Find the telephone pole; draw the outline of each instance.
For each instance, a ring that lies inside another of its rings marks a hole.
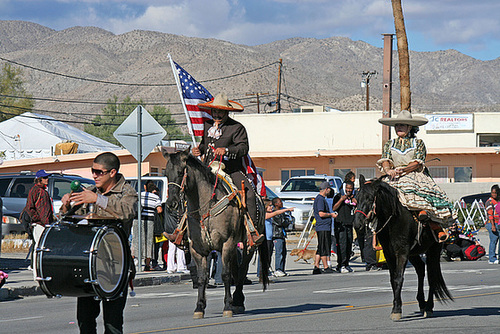
[[[366,109],[368,112],[369,108],[369,90],[370,78],[378,73],[375,71],[363,71],[362,74],[363,78],[362,85],[364,84],[366,88]]]
[[[256,96],[257,109],[257,113],[260,114],[260,98],[258,98],[262,95],[269,95],[269,93],[247,93],[244,95],[249,96]],[[251,101],[249,102],[253,103],[256,101]]]
[[[281,74],[282,64],[282,60],[280,57],[279,61],[279,65],[278,80],[277,90],[276,105],[276,112],[279,113],[281,112],[280,98],[281,92]]]

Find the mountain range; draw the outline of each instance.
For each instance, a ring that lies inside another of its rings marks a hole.
[[[282,112],[288,112],[301,105],[319,104],[342,110],[365,110],[365,88],[361,87],[362,71],[377,71],[377,75],[370,80],[370,110],[381,110],[382,93],[383,39],[378,47],[344,37],[332,37],[323,39],[307,38],[292,38],[254,46],[242,45],[216,39],[196,38],[151,31],[136,30],[118,35],[96,27],[74,27],[59,31],[34,23],[22,21],[0,21],[0,57],[18,64],[23,72],[24,88],[36,99],[35,111],[61,119],[86,122],[100,112],[106,100],[116,95],[121,101],[126,95],[135,100],[143,99],[145,106],[158,104],[167,106],[180,123],[184,118],[168,55],[200,82],[214,95],[224,90],[230,98],[241,102],[246,108],[245,112],[257,112],[256,98],[247,94],[260,93],[260,112],[271,112],[275,107],[267,102],[276,101],[278,83],[278,60],[282,58],[281,79],[281,100]],[[433,52],[420,52],[410,51],[412,104],[412,110],[420,112],[445,112],[500,111],[500,58],[488,61],[477,60],[452,49]],[[399,110],[399,76],[396,44],[394,40],[393,67],[393,110]]]

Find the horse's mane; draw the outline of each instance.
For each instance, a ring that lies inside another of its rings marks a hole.
[[[373,182],[377,189],[376,191],[377,201],[383,202],[383,206],[377,206],[378,213],[382,212],[387,215],[392,215],[395,217],[400,215],[402,206],[399,200],[398,191],[387,183],[382,181],[383,180],[379,179]]]
[[[189,154],[186,163],[189,167],[193,168],[201,173],[202,175],[209,183],[214,184],[216,180],[216,176],[212,173],[211,169],[201,162],[201,160],[195,157],[191,154]]]

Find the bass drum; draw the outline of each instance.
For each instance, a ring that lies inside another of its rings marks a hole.
[[[60,223],[46,228],[41,237],[37,250],[36,273],[41,289],[48,297],[71,296],[76,297],[95,296],[107,300],[112,300],[122,296],[126,288],[129,268],[131,261],[130,250],[125,232],[117,226],[109,226],[83,225],[68,223]]]

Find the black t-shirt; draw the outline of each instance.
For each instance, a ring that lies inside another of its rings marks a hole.
[[[356,205],[353,203],[351,199],[346,199],[340,205],[337,209],[338,215],[335,219],[336,222],[340,222],[344,225],[353,225],[354,218],[354,214],[356,209]],[[334,205],[340,200],[341,196],[342,195],[338,194],[334,197],[333,201],[333,205]]]

